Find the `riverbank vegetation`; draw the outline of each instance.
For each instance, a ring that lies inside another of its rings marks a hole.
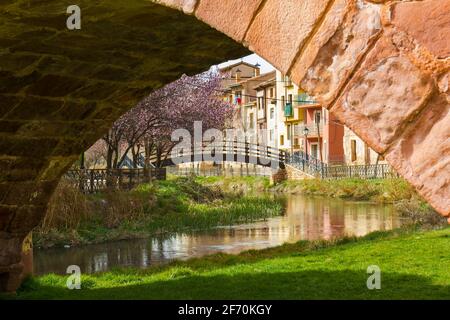
[[[33,234],[34,243],[36,247],[44,247],[98,243],[107,241],[154,236],[177,232],[189,232],[197,230],[205,230],[220,226],[251,222],[283,214],[282,200],[267,196],[238,195],[224,192],[219,188],[202,185],[191,178],[178,178],[165,181],[158,181],[151,184],[143,184],[130,191],[117,191],[105,192],[93,195],[84,195],[75,188],[64,182],[59,185],[50,203],[48,212],[41,226],[36,229]]]
[[[82,275],[81,290],[67,290],[66,285],[67,276],[49,275],[28,279],[22,286],[18,293],[17,299],[450,299],[450,228],[448,228],[433,231],[399,230],[372,233],[362,238],[350,238],[328,241],[302,241],[273,248],[248,251],[238,255],[218,254],[189,260],[184,262],[178,261],[166,266],[151,267],[145,270],[125,269],[90,275]],[[366,285],[369,275],[366,270],[374,264],[381,269],[381,290],[369,290]]]
[[[420,225],[426,227],[432,227],[444,225],[448,222],[440,215],[419,196],[411,185],[401,178],[383,179],[364,179],[350,178],[335,180],[307,179],[305,180],[288,180],[275,185],[270,185],[269,178],[263,177],[197,177],[196,180],[201,184],[206,186],[223,188],[229,192],[241,193],[266,191],[287,194],[298,194],[336,198],[351,201],[365,201],[377,203],[386,203],[393,204],[400,215],[406,218],[414,225]]]
[[[113,191],[90,195],[83,194],[73,187],[63,181],[59,186],[50,203],[49,210],[42,224],[33,233],[35,247],[71,246],[168,234],[178,232],[186,232],[211,229],[218,226],[252,222],[282,214],[283,210],[282,198],[269,196],[270,192],[323,196],[355,201],[368,201],[380,203],[393,203],[401,216],[408,218],[411,224],[432,227],[444,225],[446,221],[421,199],[407,182],[401,179],[369,180],[354,179],[328,180],[314,179],[310,180],[288,181],[272,186],[267,177],[195,177],[183,178],[171,177],[167,180],[146,184],[129,191]]]
[[[332,180],[319,179],[289,180],[284,181],[275,185],[270,185],[270,181],[268,177],[195,177],[196,181],[204,186],[218,187],[229,192],[258,192],[267,191],[294,194],[301,194],[319,196],[323,196],[348,200],[361,201],[369,201],[381,203],[393,203],[397,201],[418,197],[413,188],[404,180],[399,178],[387,179],[363,179],[351,178]]]

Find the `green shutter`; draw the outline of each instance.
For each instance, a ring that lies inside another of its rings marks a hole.
[[[286,103],[284,110],[285,112],[285,117],[289,117],[293,116],[293,108],[291,103]]]

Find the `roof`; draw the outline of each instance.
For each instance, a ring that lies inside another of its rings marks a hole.
[[[256,86],[253,88],[256,90],[264,88],[270,86],[274,86],[276,83],[276,77],[272,78],[266,81],[260,83]]]
[[[233,68],[240,65],[245,65],[253,68],[255,69],[259,68],[254,65],[243,61],[240,61],[238,62],[225,67],[219,68],[220,71],[225,71]]]

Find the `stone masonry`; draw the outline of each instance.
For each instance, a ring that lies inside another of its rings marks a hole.
[[[197,74],[222,61],[248,54],[248,50],[228,37],[194,18],[178,11],[146,1],[137,0],[111,1],[76,1],[81,9],[81,30],[70,31],[66,27],[66,8],[72,1],[16,1],[2,0],[0,4],[0,291],[14,291],[19,284],[23,266],[21,260],[22,242],[29,232],[39,223],[46,211],[47,203],[60,177],[82,151],[102,136],[113,121],[151,91],[177,79],[184,73]]]
[[[158,0],[76,1],[81,9],[81,30],[67,30],[66,24],[68,0],[31,1],[27,0],[0,0],[0,291],[14,291],[19,284],[22,271],[21,252],[23,241],[45,214],[47,203],[60,177],[79,155],[106,131],[113,121],[148,93],[176,79],[183,73],[194,74],[207,69],[210,65],[254,51],[265,58],[319,100],[375,150],[384,155],[391,165],[403,176],[443,215],[450,215],[450,125],[449,94],[450,45],[448,39],[450,32],[450,0],[395,1],[367,0]]]

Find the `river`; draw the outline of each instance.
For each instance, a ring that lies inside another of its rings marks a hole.
[[[78,265],[83,273],[91,273],[105,271],[115,267],[132,267],[145,268],[151,265],[166,263],[176,259],[186,259],[219,252],[231,253],[235,254],[245,250],[266,248],[279,245],[286,242],[291,243],[301,240],[311,240],[337,238],[347,236],[361,236],[377,230],[389,230],[401,226],[403,220],[396,214],[392,205],[388,205],[346,201],[336,199],[298,195],[287,195],[285,215],[254,223],[218,228],[208,232],[196,232],[189,234],[177,234],[164,238],[154,238],[120,241],[80,247],[67,248],[35,249],[34,254],[34,273],[39,275],[50,273],[65,274],[68,265]]]

